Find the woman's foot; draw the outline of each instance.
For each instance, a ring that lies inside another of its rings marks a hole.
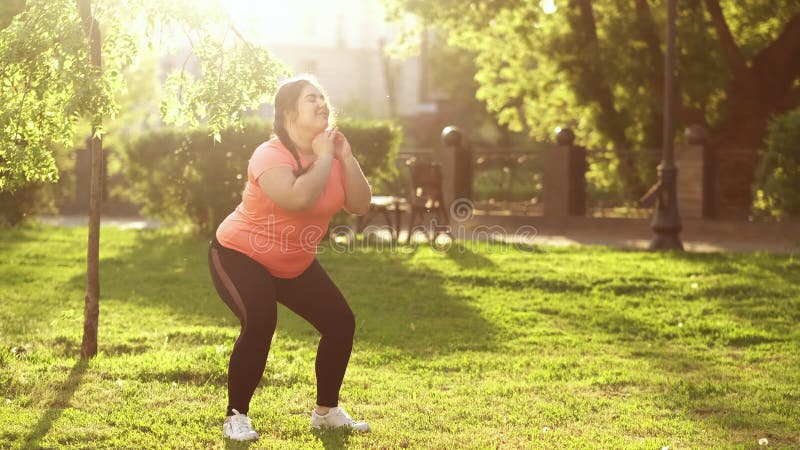
[[[367,422],[356,422],[350,417],[348,413],[341,408],[340,407],[331,408],[325,415],[318,414],[316,410],[312,411],[311,426],[315,428],[333,428],[346,427],[361,432],[365,432],[371,430]]]
[[[233,409],[234,415],[227,418],[223,426],[223,435],[230,439],[240,441],[248,441],[258,439],[259,435],[252,428],[250,418],[243,414],[240,414],[237,410]]]

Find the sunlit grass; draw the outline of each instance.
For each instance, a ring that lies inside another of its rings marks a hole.
[[[355,348],[342,393],[342,403],[355,417],[369,420],[374,430],[366,435],[312,432],[307,423],[314,396],[314,358],[317,336],[310,326],[282,308],[268,367],[251,407],[253,425],[263,436],[252,448],[663,448],[753,448],[765,437],[771,448],[797,448],[800,391],[800,259],[762,254],[656,254],[599,248],[523,248],[486,244],[452,245],[446,253],[422,244],[397,248],[359,246],[349,255],[327,250],[320,258],[351,303],[358,322]],[[0,246],[0,447],[141,448],[222,448],[221,422],[225,406],[227,360],[238,331],[237,322],[213,291],[206,263],[206,241],[163,231],[140,232],[102,229],[100,355],[86,364],[78,361],[82,325],[86,229],[36,227],[2,232]]]

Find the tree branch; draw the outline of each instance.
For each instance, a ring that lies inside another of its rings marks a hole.
[[[725,58],[731,71],[735,78],[743,78],[746,76],[748,69],[745,58],[740,49],[735,42],[719,4],[719,0],[705,0],[706,9],[710,14],[719,39],[722,45]]]
[[[243,36],[235,25],[232,20],[229,20],[228,25],[230,29],[231,30],[232,30],[237,38],[242,41],[251,52],[255,53],[255,50],[252,44]]]
[[[34,8],[30,7],[27,5],[23,5],[23,9],[21,13],[25,15],[25,20],[19,30],[19,34],[13,42],[13,50],[10,54],[14,54],[23,41],[22,35],[28,31],[35,28],[28,26],[32,23],[36,23],[40,17],[44,14],[43,10],[37,8],[38,15],[34,16],[33,14]],[[8,64],[3,64],[0,70],[0,83],[5,81]]]

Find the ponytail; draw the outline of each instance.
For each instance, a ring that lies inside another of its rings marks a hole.
[[[298,167],[294,172],[295,176],[299,176],[306,172],[309,168],[303,168],[296,146],[294,142],[289,135],[288,131],[284,123],[285,119],[283,114],[276,114],[273,127],[275,135],[276,135],[281,143],[290,151],[296,162]]]

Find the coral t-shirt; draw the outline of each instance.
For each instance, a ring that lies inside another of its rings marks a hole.
[[[242,201],[235,209],[219,226],[216,231],[217,240],[225,247],[238,251],[261,263],[274,276],[281,278],[295,278],[304,272],[311,264],[316,256],[317,246],[327,231],[330,218],[344,206],[345,198],[342,167],[339,161],[334,159],[328,181],[323,192],[313,205],[303,211],[289,211],[281,208],[261,190],[257,180],[266,170],[277,167],[286,167],[297,169],[296,161],[290,152],[277,137],[273,138],[257,147],[250,158],[247,170],[247,180],[242,196]],[[298,153],[304,168],[308,167],[316,156]]]

